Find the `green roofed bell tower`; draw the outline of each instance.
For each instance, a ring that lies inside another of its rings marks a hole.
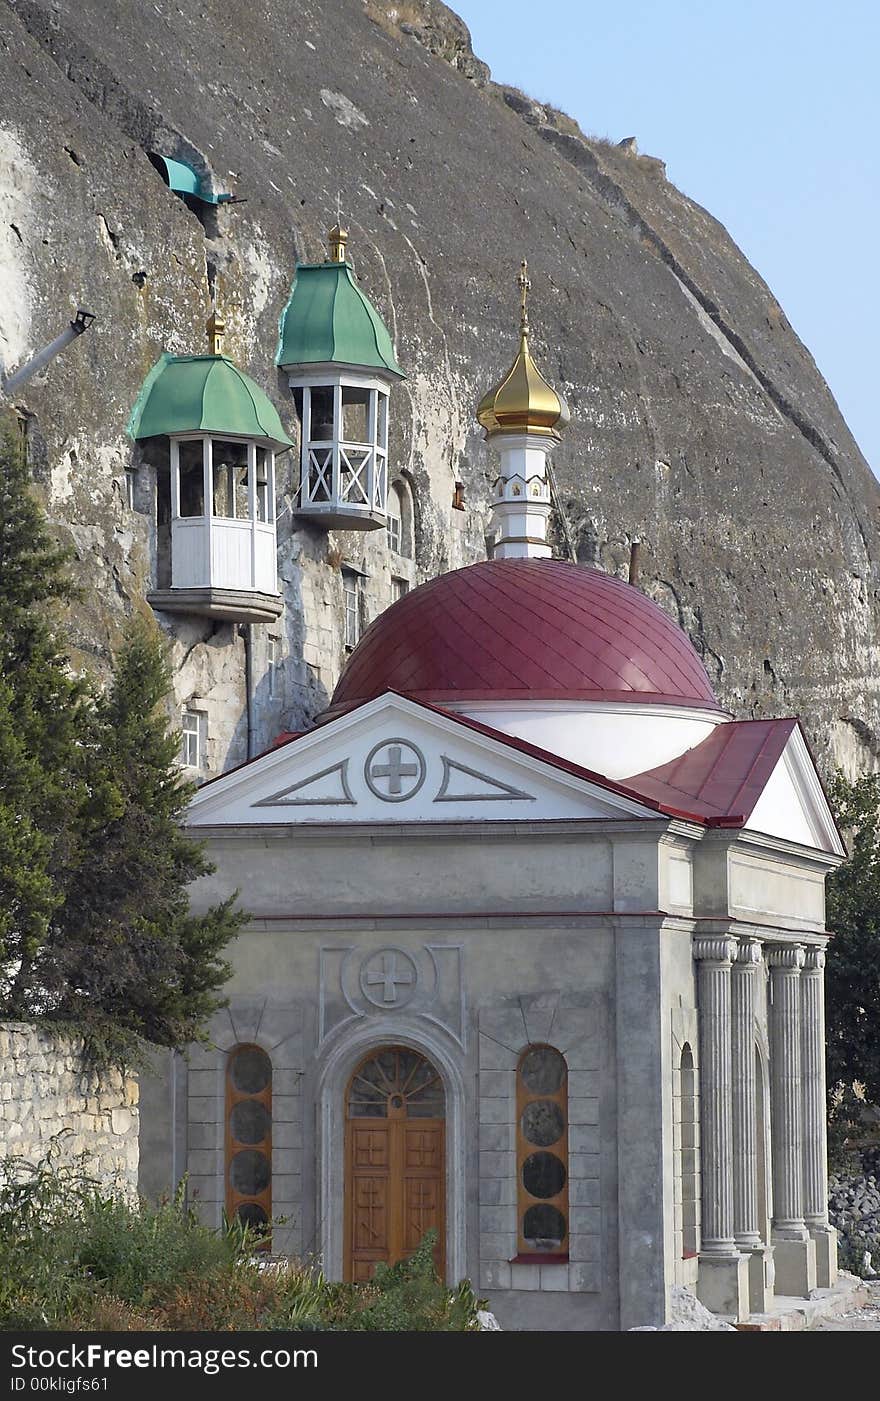
[[[369,530],[385,526],[388,483],[388,403],[391,384],[403,378],[387,327],[358,284],[346,252],[348,234],[337,224],[330,232],[330,257],[321,264],[297,264],[291,295],[281,317],[277,364],[287,373],[301,423],[301,485],[297,513],[330,529]]]
[[[180,356],[163,353],[144,382],[128,423],[129,436],[140,442],[152,442],[156,466],[159,577],[147,600],[158,610],[246,622],[268,622],[279,616],[282,606],[276,574],[275,455],[293,446],[267,393],[221,352],[225,325],[215,311],[207,324],[209,354]]]

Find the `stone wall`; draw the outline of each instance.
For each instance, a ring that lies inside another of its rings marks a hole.
[[[13,1154],[34,1164],[46,1156],[54,1142],[56,1163],[64,1166],[79,1167],[108,1185],[117,1183],[136,1190],[138,1165],[138,1082],[115,1068],[96,1070],[83,1064],[79,1043],[20,1022],[0,1023],[0,1158]]]

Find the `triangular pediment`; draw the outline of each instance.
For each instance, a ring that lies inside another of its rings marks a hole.
[[[452,821],[656,818],[657,811],[603,785],[520,749],[514,740],[472,729],[465,721],[389,692],[201,787],[189,806],[189,824],[196,826],[314,823],[448,822]]]
[[[800,728],[795,727],[746,823],[748,829],[842,856],[846,854],[816,768]]]

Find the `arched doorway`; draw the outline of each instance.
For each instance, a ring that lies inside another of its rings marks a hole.
[[[355,1069],[346,1091],[346,1161],[344,1278],[356,1281],[370,1279],[378,1262],[392,1264],[412,1253],[428,1229],[437,1231],[435,1262],[442,1279],[445,1268],[445,1099],[442,1079],[432,1063],[415,1050],[402,1046],[387,1046],[371,1052]]]

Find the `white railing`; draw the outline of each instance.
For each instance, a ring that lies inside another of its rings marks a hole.
[[[324,512],[349,511],[353,514],[385,513],[387,504],[387,455],[385,450],[372,444],[329,440],[313,440],[308,443],[305,459],[299,509],[317,514]]]

